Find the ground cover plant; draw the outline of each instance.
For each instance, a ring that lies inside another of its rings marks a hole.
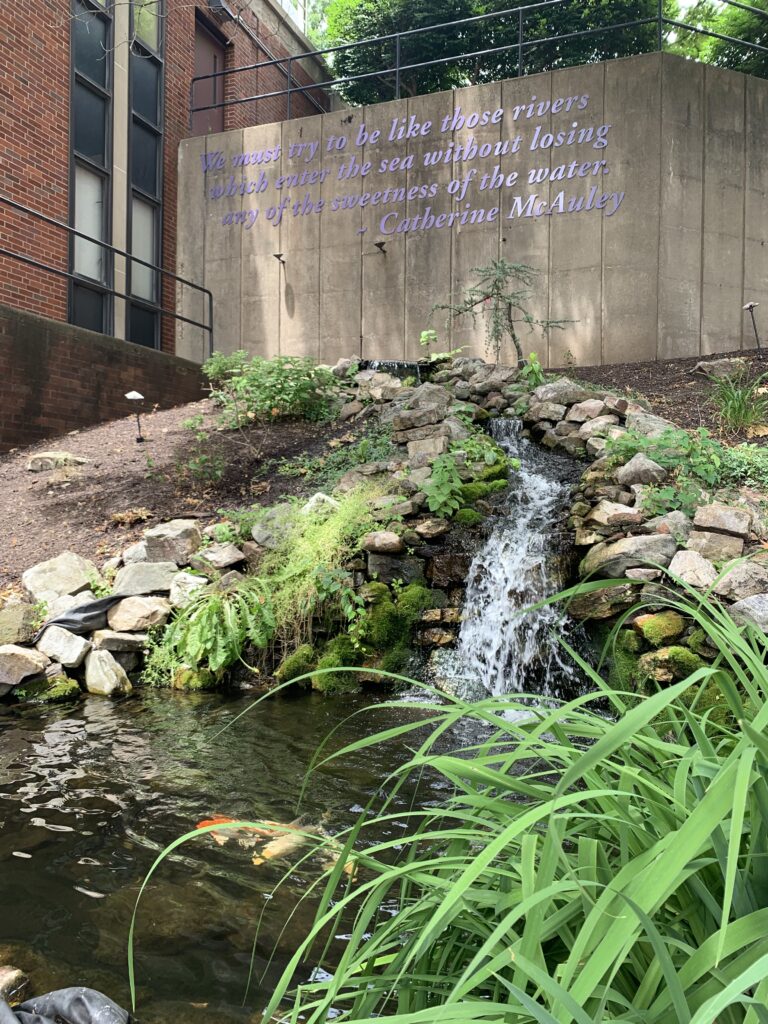
[[[394,772],[351,830],[335,837],[339,858],[305,897],[320,901],[314,924],[277,984],[263,1019],[312,1024],[329,1019],[360,1021],[382,1016],[399,1024],[433,1021],[535,1024],[763,1024],[768,1018],[768,714],[765,634],[737,626],[724,609],[689,588],[668,602],[693,620],[718,652],[714,663],[648,696],[612,688],[574,650],[570,651],[594,689],[566,703],[513,694],[472,703],[427,693],[416,705],[425,716],[316,758],[317,769],[395,737],[413,736],[413,757]],[[394,795],[425,773],[437,774],[451,794],[438,805],[394,811]],[[714,684],[728,713],[717,716],[701,696]],[[353,878],[344,868],[352,859],[358,868]],[[344,943],[328,943],[341,932]]]
[[[768,397],[766,397],[765,375],[749,379],[743,372],[740,374],[713,380],[711,401],[715,408],[723,430],[728,431],[736,431],[755,426],[765,424],[768,420]]]

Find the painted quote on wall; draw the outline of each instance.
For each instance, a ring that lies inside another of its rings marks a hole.
[[[209,200],[221,204],[220,226],[251,230],[256,224],[277,228],[285,219],[340,214],[355,209],[374,208],[377,231],[386,237],[472,224],[602,211],[609,218],[620,210],[626,193],[606,189],[603,177],[610,174],[607,152],[612,124],[589,123],[589,94],[539,100],[534,94],[529,102],[505,109],[462,111],[460,106],[438,121],[420,121],[413,115],[393,118],[387,129],[369,130],[363,122],[351,135],[337,134],[235,154],[213,151],[200,156]],[[477,142],[472,131],[499,125],[499,140]],[[425,180],[421,169],[436,171],[444,166],[450,167],[451,180]],[[439,212],[431,205],[444,190],[453,199],[451,212]],[[536,120],[563,113],[564,127],[550,128]],[[406,172],[419,167],[421,183],[408,185]],[[417,155],[407,150],[412,140],[424,140]],[[323,167],[323,153],[334,154],[333,166]],[[323,199],[307,190],[324,184]],[[243,200],[241,209],[232,210],[230,200]],[[380,149],[368,160],[372,145]]]

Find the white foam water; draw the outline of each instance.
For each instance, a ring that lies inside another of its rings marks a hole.
[[[524,610],[561,589],[566,584],[560,560],[552,556],[557,553],[556,526],[561,522],[571,488],[559,470],[562,461],[550,459],[519,437],[520,421],[499,418],[492,423],[492,436],[509,455],[520,459],[520,470],[513,473],[507,509],[492,530],[484,546],[476,553],[470,568],[465,599],[464,614],[452,676],[461,678],[459,689],[466,692],[465,680],[473,679],[489,694],[524,692],[556,697],[575,673],[557,639],[567,631],[563,613],[555,604],[528,611]]]

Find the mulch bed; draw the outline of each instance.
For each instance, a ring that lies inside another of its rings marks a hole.
[[[649,362],[580,368],[562,367],[559,371],[574,379],[580,379],[617,392],[647,398],[654,413],[674,421],[678,425],[689,430],[704,426],[726,443],[734,444],[749,440],[757,444],[766,445],[768,438],[748,437],[745,431],[722,433],[716,411],[711,403],[712,383],[704,374],[692,372],[694,366],[705,358],[717,359],[729,356],[741,356],[747,361],[747,377],[751,379],[768,372],[768,356],[762,361],[754,352],[737,352],[661,362]]]
[[[0,595],[17,586],[22,571],[67,549],[99,562],[115,554],[138,537],[146,527],[175,517],[211,518],[217,509],[244,507],[255,503],[272,504],[283,496],[302,493],[306,486],[302,478],[289,478],[269,471],[270,463],[303,455],[310,457],[327,452],[327,441],[350,432],[349,425],[285,421],[244,431],[218,432],[215,426],[216,414],[208,400],[142,416],[143,443],[137,443],[135,419],[128,417],[0,455]],[[82,467],[34,474],[26,468],[31,454],[59,449],[90,460]],[[185,465],[202,452],[210,459],[221,458],[228,468],[221,479],[211,483],[195,479]],[[193,432],[183,426],[185,421],[200,414],[211,439],[199,448]]]

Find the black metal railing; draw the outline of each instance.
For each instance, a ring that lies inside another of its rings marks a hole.
[[[404,74],[451,64],[461,65],[497,55],[516,53],[516,75],[526,75],[526,54],[537,47],[554,46],[558,48],[558,59],[549,67],[536,66],[535,72],[591,62],[587,60],[568,61],[567,51],[561,48],[570,42],[636,29],[656,29],[650,34],[652,44],[635,52],[663,51],[677,42],[670,34],[682,32],[718,40],[743,49],[745,53],[768,55],[768,46],[749,40],[737,38],[666,16],[664,10],[664,0],[657,0],[655,14],[651,16],[535,38],[526,38],[527,23],[534,14],[545,14],[547,10],[569,5],[577,13],[583,6],[581,0],[541,0],[535,3],[453,21],[411,29],[403,32],[269,60],[194,77],[190,89],[190,120],[194,113],[282,97],[286,97],[286,118],[290,119],[293,112],[293,96],[323,90],[330,96],[341,87],[357,82],[379,80],[393,93],[379,98],[401,98]],[[459,39],[468,26],[476,27],[501,23],[503,19],[514,20],[517,37],[498,46],[473,49],[425,61],[404,61],[404,43],[420,35],[449,31]],[[303,84],[295,81],[295,68],[299,62],[314,59],[323,61],[332,67],[338,57],[366,47],[380,49],[385,45],[394,50],[394,60],[390,67]],[[220,102],[198,107],[194,103],[195,86],[199,82],[260,71],[275,68],[287,81],[286,88],[240,96],[231,96]],[[764,18],[768,27],[768,12],[738,0],[720,0],[723,6],[740,10]],[[476,84],[468,71],[466,85]],[[607,60],[607,54],[596,59]]]
[[[50,217],[0,194],[0,203],[22,214],[34,217],[43,222],[67,232],[69,244],[76,237],[100,247],[110,257],[119,256],[126,259],[127,292],[122,292],[72,271],[43,262],[32,257],[0,246],[0,255],[86,286],[93,285],[101,293],[130,302],[143,301],[131,293],[131,267],[133,263],[137,264],[200,293],[204,296],[207,322],[196,321],[173,310],[166,309],[162,302],[152,307],[161,315],[201,329],[208,334],[208,355],[213,355],[213,295],[210,290],[175,273],[82,232],[63,222]],[[159,290],[162,297],[162,285]]]

